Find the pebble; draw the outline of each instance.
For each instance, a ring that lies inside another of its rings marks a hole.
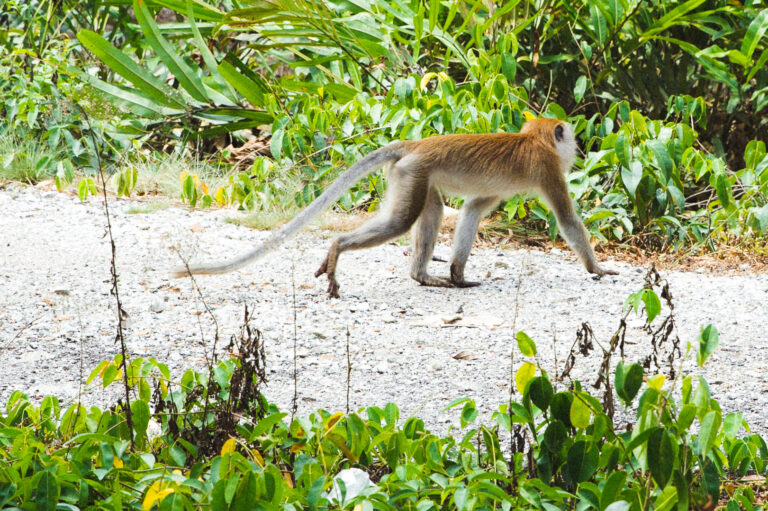
[[[219,360],[230,356],[229,340],[240,333],[245,304],[252,316],[251,327],[262,332],[267,368],[266,398],[289,411],[297,383],[299,413],[305,416],[320,408],[333,412],[346,410],[348,327],[351,363],[349,404],[352,409],[398,403],[401,420],[416,413],[435,434],[458,428],[460,409],[442,411],[450,402],[463,397],[474,399],[483,423],[508,399],[510,374],[528,360],[519,351],[514,334],[524,330],[537,344],[537,360],[553,379],[585,321],[604,347],[620,323],[627,295],[642,289],[647,268],[599,258],[606,267],[620,271],[618,276],[593,281],[570,250],[474,248],[465,272],[467,279],[481,281],[480,287],[456,289],[422,287],[409,278],[409,258],[403,254],[403,245],[391,244],[343,254],[337,271],[341,298],[328,299],[325,281],[313,276],[334,235],[314,226],[253,264],[230,274],[195,278],[215,322],[188,279],[169,279],[169,270],[180,263],[174,245],[193,263],[231,258],[265,239],[267,234],[224,221],[242,214],[232,209],[190,210],[177,206],[141,215],[127,213],[138,201],[114,198],[110,203],[116,245],[121,303],[130,320],[124,333],[129,352],[168,364],[175,382],[186,368],[204,371],[215,341]],[[83,205],[69,192],[57,193],[11,184],[0,190],[0,257],[5,271],[0,276],[0,408],[16,388],[40,399],[47,393],[56,394],[64,405],[72,403],[94,366],[119,354],[115,325],[115,298],[110,294],[109,241],[105,238],[102,199],[89,198]],[[768,311],[768,275],[721,275],[703,268],[693,272],[661,271],[672,291],[677,329],[683,351],[709,322],[719,329],[720,348],[702,371],[692,359],[683,363],[683,374],[706,377],[724,412],[740,411],[755,432],[768,436],[768,338],[764,333]],[[631,312],[628,321],[625,363],[640,362],[650,349],[642,318]],[[119,397],[119,385],[101,390],[98,377],[79,398],[87,405],[110,406]],[[586,358],[579,355],[571,375],[590,389],[600,365],[599,349]],[[442,234],[435,253],[450,254],[450,234]],[[431,262],[430,271],[437,276],[448,276],[447,263]],[[555,390],[565,389],[568,382],[554,381]],[[664,305],[655,325],[669,312]]]

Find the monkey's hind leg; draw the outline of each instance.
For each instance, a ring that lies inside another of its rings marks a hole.
[[[443,214],[443,205],[441,195],[434,187],[430,187],[423,210],[412,230],[412,240],[410,254],[412,259],[410,276],[422,285],[441,287],[453,287],[453,283],[448,280],[428,275],[427,266],[432,257]]]
[[[315,274],[316,278],[325,273],[329,281],[328,290],[330,297],[338,298],[339,285],[335,278],[335,274],[338,258],[344,251],[366,248],[376,246],[407,232],[420,215],[424,205],[428,187],[426,179],[409,176],[395,165],[390,173],[389,196],[377,217],[350,233],[339,236],[332,243],[327,256]]]
[[[454,244],[450,267],[451,281],[457,287],[472,287],[480,285],[480,282],[472,282],[464,280],[464,269],[474,241],[481,218],[500,200],[496,197],[476,197],[467,200],[460,212],[459,218],[454,235]]]

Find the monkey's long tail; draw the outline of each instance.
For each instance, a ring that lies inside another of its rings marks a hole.
[[[191,274],[221,274],[236,270],[261,257],[281,244],[298,231],[313,218],[341,197],[343,193],[357,181],[386,164],[400,159],[404,154],[404,142],[395,142],[383,148],[373,151],[354,164],[338,178],[314,201],[290,221],[274,233],[267,241],[251,250],[232,260],[220,263],[190,265],[189,267],[179,267],[172,270],[172,278],[178,278]]]

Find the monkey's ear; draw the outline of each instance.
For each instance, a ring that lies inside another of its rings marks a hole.
[[[562,142],[564,139],[564,129],[562,124],[558,124],[555,128],[554,132],[555,138],[557,142]]]

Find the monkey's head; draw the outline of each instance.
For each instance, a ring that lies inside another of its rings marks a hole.
[[[527,121],[521,129],[521,133],[533,135],[540,140],[551,141],[559,156],[563,172],[567,172],[570,168],[575,158],[576,154],[577,145],[572,127],[567,123],[563,121],[555,119],[538,118]]]

